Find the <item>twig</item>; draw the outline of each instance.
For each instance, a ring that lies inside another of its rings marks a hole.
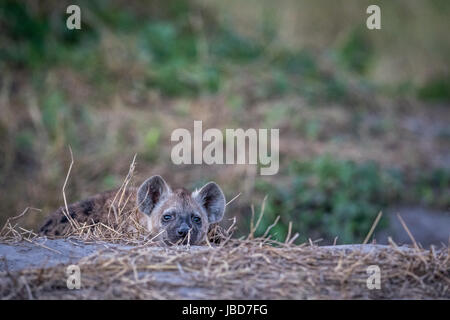
[[[231,203],[241,195],[241,193],[237,194],[236,196],[226,203],[226,207],[227,206]]]
[[[74,162],[73,153],[71,148],[69,145],[69,149],[71,158],[71,162],[66,176],[65,181],[62,188],[62,192],[65,206],[66,211],[62,210],[63,213],[70,223],[72,227],[73,227],[77,228],[78,226],[77,222],[71,217],[69,213],[67,200],[66,197],[65,189],[67,185],[68,181]]]
[[[368,241],[372,235],[372,234],[376,227],[379,221],[382,216],[382,212],[380,211],[375,220],[372,226],[363,243],[363,244],[367,244]]]

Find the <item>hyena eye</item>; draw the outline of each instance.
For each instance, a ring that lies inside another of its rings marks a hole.
[[[164,222],[165,221],[167,221],[171,220],[172,216],[173,215],[167,214],[166,213],[163,217]]]
[[[192,218],[193,222],[198,223],[202,222],[201,221],[201,218],[197,216],[195,216]]]

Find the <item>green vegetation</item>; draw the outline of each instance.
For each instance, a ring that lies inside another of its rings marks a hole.
[[[445,168],[437,168],[429,172],[422,172],[418,173],[412,184],[414,189],[412,194],[415,198],[415,200],[419,199],[422,204],[428,206],[433,206],[445,208],[450,207],[450,170]]]
[[[114,32],[117,40],[127,47],[124,52],[131,63],[139,63],[142,68],[143,75],[140,79],[144,88],[157,90],[165,96],[188,96],[217,92],[226,79],[231,77],[237,66],[250,64],[257,59],[265,59],[270,64],[259,70],[262,90],[261,100],[289,93],[303,94],[312,101],[329,101],[343,98],[346,94],[346,87],[337,75],[320,70],[314,56],[306,50],[299,51],[282,48],[276,49],[274,62],[269,62],[274,52],[267,53],[262,42],[242,36],[229,26],[221,24],[211,19],[210,24],[202,29],[195,28],[189,20],[196,7],[179,1],[181,7],[176,12],[163,6],[164,13],[155,12],[156,19],[143,19],[130,10],[119,10],[114,6],[99,5],[100,2],[83,2],[83,10],[89,10],[89,20],[83,20],[83,31],[69,31],[65,26],[64,15],[58,15],[60,20],[51,21],[52,11],[50,7],[36,15],[32,15],[25,3],[6,1],[1,5],[0,13],[6,32],[3,36],[10,45],[0,48],[1,62],[7,67],[31,69],[38,74],[46,72],[46,68],[64,66],[82,71],[96,86],[100,87],[112,77],[116,76],[104,61],[101,40],[105,33]],[[352,63],[360,58],[361,49],[358,43],[347,46],[343,51],[346,56],[345,63]],[[94,28],[93,21],[102,27]]]
[[[418,91],[418,97],[424,100],[427,100],[441,102],[450,102],[450,76],[449,75],[441,77],[437,77],[424,84]]]
[[[284,240],[287,234],[289,221],[293,223],[293,229],[300,233],[299,239],[301,243],[309,238],[315,239],[322,238],[330,242],[338,235],[340,243],[360,243],[364,240],[378,213],[391,203],[400,203],[412,198],[421,202],[426,205],[449,206],[450,175],[448,170],[441,169],[428,173],[423,173],[409,181],[405,173],[395,170],[385,170],[381,168],[374,162],[368,162],[359,164],[352,161],[334,159],[329,154],[310,161],[293,161],[289,167],[288,172],[289,181],[280,185],[276,185],[262,181],[257,185],[260,191],[269,195],[259,230],[265,230],[280,215],[280,222],[272,230],[273,237],[279,240]],[[383,218],[378,226],[382,228],[386,226],[387,221]],[[413,188],[407,187],[410,182]]]
[[[369,71],[370,65],[374,57],[374,52],[373,48],[368,40],[368,30],[362,27],[351,32],[348,38],[342,47],[339,52],[339,57],[343,65],[351,71],[355,72],[359,74],[365,74]]]
[[[402,181],[394,173],[382,171],[375,163],[358,164],[351,161],[335,160],[329,156],[323,156],[311,161],[301,162],[296,161],[291,164],[288,171],[289,183],[274,187],[270,184],[260,183],[261,190],[269,195],[262,227],[264,229],[273,222],[276,216],[280,215],[281,224],[277,225],[273,230],[274,235],[280,240],[286,238],[288,222],[293,221],[293,229],[300,233],[300,241],[306,241],[310,236],[313,240],[320,237],[330,240],[338,235],[340,243],[362,242],[378,213],[383,210],[387,203],[394,202],[399,200]],[[382,226],[386,222],[382,220]]]

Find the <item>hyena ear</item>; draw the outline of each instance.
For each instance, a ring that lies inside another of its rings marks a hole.
[[[171,189],[162,177],[158,175],[155,175],[146,180],[139,188],[137,194],[137,204],[140,211],[145,214],[150,215],[152,211],[158,203],[166,198],[171,193]]]
[[[214,182],[210,182],[203,186],[200,190],[193,192],[192,197],[199,205],[203,207],[207,214],[209,223],[216,223],[222,220],[224,213],[226,204],[226,200],[223,192],[219,186]]]

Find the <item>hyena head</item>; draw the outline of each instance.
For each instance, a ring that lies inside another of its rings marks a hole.
[[[174,244],[178,243],[185,244],[199,244],[205,240],[210,224],[218,222],[222,220],[224,214],[226,202],[225,197],[220,187],[215,182],[209,182],[200,189],[191,193],[184,189],[180,189],[172,190],[161,176],[153,176],[145,181],[138,189],[137,198],[137,204],[140,211],[144,214],[148,229],[154,236],[158,235],[157,239],[162,240],[169,244]]]

